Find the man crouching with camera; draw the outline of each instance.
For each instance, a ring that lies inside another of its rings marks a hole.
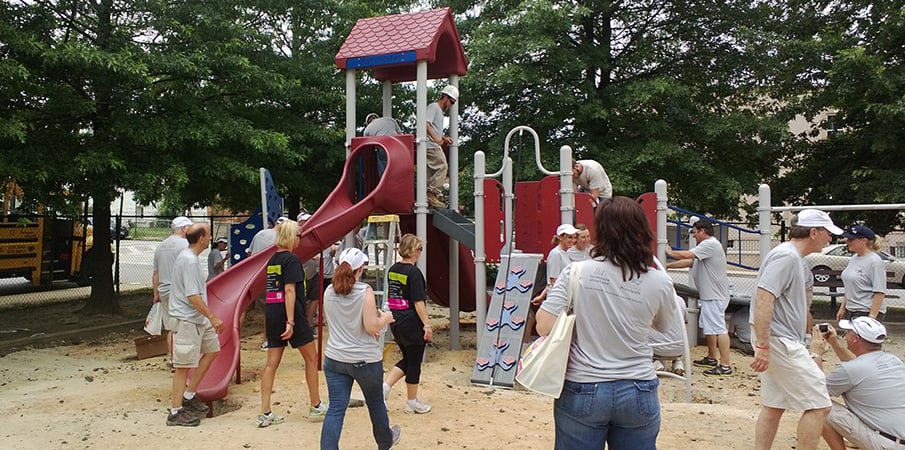
[[[822,436],[832,450],[845,450],[844,438],[864,450],[905,449],[905,388],[905,364],[897,357],[882,350],[882,343],[887,337],[886,327],[871,317],[858,317],[851,320],[841,320],[838,327],[849,331],[844,336],[846,347],[841,346],[835,328],[826,324],[816,325],[814,332],[821,335],[840,360],[840,364],[827,375],[826,384],[830,397],[842,396],[844,405],[834,401],[823,427]],[[822,365],[818,353],[826,352],[825,345],[823,351],[811,355]],[[823,343],[818,342],[812,348],[818,347]]]

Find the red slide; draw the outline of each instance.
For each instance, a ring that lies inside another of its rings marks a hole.
[[[409,135],[355,138],[352,142],[352,152],[345,166],[340,182],[303,228],[301,241],[294,253],[303,261],[311,258],[325,248],[339,240],[370,215],[383,213],[410,214],[413,203],[413,136]],[[265,267],[276,248],[272,246],[266,250],[249,257],[209,281],[207,285],[208,305],[212,312],[224,322],[225,330],[219,335],[221,350],[196,392],[202,401],[211,401],[227,397],[229,385],[238,367],[241,349],[239,319],[245,309],[265,291]],[[383,175],[378,181],[373,163],[375,146],[385,149],[387,156],[387,165]],[[355,201],[356,192],[365,192],[361,201]],[[363,177],[359,177],[359,164],[366,169]]]

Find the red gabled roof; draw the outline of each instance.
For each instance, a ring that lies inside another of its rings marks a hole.
[[[416,80],[416,61],[428,61],[428,79],[446,78],[450,75],[466,75],[467,62],[458,32],[454,22],[451,9],[447,7],[422,12],[359,19],[334,58],[339,69],[373,68],[375,78],[381,81],[403,82]]]

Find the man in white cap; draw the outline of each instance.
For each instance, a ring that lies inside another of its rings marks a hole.
[[[219,237],[214,244],[213,248],[210,249],[208,257],[208,275],[207,279],[209,280],[224,271],[225,264],[228,260],[229,252],[226,252],[228,241],[226,237]]]
[[[306,280],[305,285],[306,292],[304,297],[307,301],[306,306],[306,316],[312,329],[316,331],[317,324],[315,319],[317,315],[318,307],[318,301],[320,297],[320,254],[317,254],[306,261],[302,261],[303,268]],[[303,210],[297,217],[300,228],[313,216]]]
[[[426,111],[428,140],[427,144],[427,198],[430,206],[436,208],[446,208],[446,203],[441,200],[443,185],[446,181],[448,169],[447,159],[441,146],[453,144],[452,138],[443,134],[444,124],[444,112],[457,102],[459,95],[458,89],[452,85],[447,85],[441,92],[440,98],[436,102],[429,104]]]
[[[171,221],[172,233],[158,245],[155,251],[152,266],[152,290],[153,294],[152,301],[161,303],[162,329],[167,331],[171,330],[169,307],[169,296],[173,270],[177,257],[182,250],[189,246],[185,236],[186,231],[193,222],[185,216],[178,216]],[[169,364],[172,365],[172,335],[168,333],[168,354]]]
[[[835,330],[830,325],[822,335],[841,362],[825,379],[830,396],[842,396],[846,405],[833,402],[831,410],[824,423],[822,436],[832,450],[845,450],[844,438],[864,450],[895,449],[905,449],[905,384],[905,364],[897,357],[882,350],[882,344],[887,336],[886,328],[878,320],[868,317],[857,317],[850,320],[839,321],[839,327],[850,331],[845,334],[846,347],[841,346]]]
[[[781,417],[786,409],[804,410],[797,427],[797,450],[814,450],[819,440],[824,420],[830,409],[831,402],[827,393],[824,374],[812,358],[809,349],[804,345],[807,328],[808,304],[805,281],[811,277],[803,258],[807,254],[818,252],[830,242],[833,235],[840,235],[844,232],[833,223],[828,214],[819,210],[807,209],[799,212],[797,223],[790,228],[790,241],[780,244],[768,253],[758,273],[755,296],[752,300],[750,321],[753,326],[753,343],[756,351],[750,368],[761,373],[762,408],[755,427],[755,449],[764,450],[772,447]]]

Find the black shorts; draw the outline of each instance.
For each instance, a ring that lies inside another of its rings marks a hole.
[[[288,340],[284,340],[280,337],[285,330],[287,320],[285,307],[285,303],[267,303],[265,309],[265,333],[268,348],[277,347],[285,347],[287,344],[294,348],[300,347],[314,341],[314,335],[305,315],[304,303],[297,299],[295,303],[294,314],[293,320],[295,324],[293,330],[293,336]]]

